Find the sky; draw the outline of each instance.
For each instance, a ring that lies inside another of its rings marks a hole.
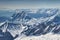
[[[0,9],[6,9],[4,8],[9,9],[28,9],[28,8],[32,9],[45,8],[60,8],[60,0],[0,0]]]

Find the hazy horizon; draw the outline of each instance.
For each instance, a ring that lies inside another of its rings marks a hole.
[[[58,0],[0,0],[0,9],[6,9],[4,8],[9,9],[32,9],[45,8],[60,8],[60,1]]]

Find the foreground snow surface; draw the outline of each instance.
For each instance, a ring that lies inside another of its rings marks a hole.
[[[16,38],[15,40],[60,40],[60,35],[59,34],[55,34],[49,33],[45,35],[35,36],[24,36]]]

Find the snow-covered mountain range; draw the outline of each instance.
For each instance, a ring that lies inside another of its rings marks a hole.
[[[18,10],[19,12],[15,12],[16,10],[14,11],[13,15],[11,17],[4,17],[4,16],[0,17],[0,29],[2,29],[3,31],[7,29],[10,32],[13,34],[15,32],[15,34],[19,34],[20,35],[20,34],[23,34],[27,36],[40,36],[40,35],[43,35],[48,33],[53,33],[53,34],[60,34],[60,10],[55,8],[54,9],[39,9],[34,11],[33,10],[30,10],[30,9],[26,10],[25,9],[21,11],[21,10]],[[13,32],[13,31],[15,31]],[[24,11],[25,10],[25,11]]]

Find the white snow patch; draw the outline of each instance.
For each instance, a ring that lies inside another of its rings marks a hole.
[[[19,37],[16,39],[14,40],[60,40],[60,35],[59,34],[55,34],[49,33],[48,34],[39,36],[27,36],[29,37],[25,36],[20,39],[20,37]]]

